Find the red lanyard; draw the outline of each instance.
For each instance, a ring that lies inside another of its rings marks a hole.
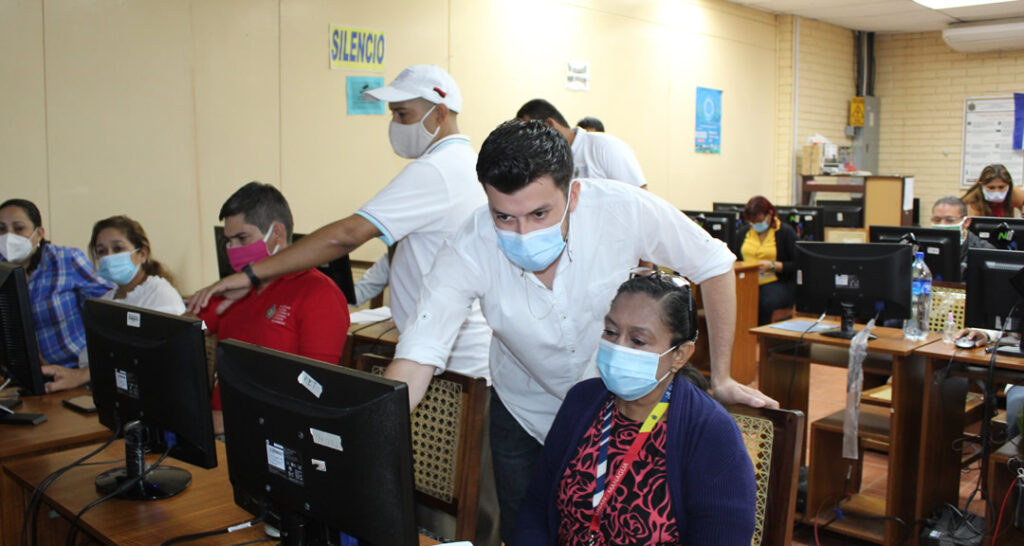
[[[588,545],[594,545],[600,532],[600,518],[614,491],[621,482],[631,465],[638,459],[640,450],[653,429],[667,411],[671,394],[671,382],[660,402],[654,407],[649,415],[644,421],[637,436],[623,457],[612,478],[608,481],[603,494],[595,510],[589,525],[590,535]],[[609,418],[612,410],[612,404],[609,404]]]

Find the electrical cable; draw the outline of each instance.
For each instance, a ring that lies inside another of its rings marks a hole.
[[[260,515],[253,519],[241,524],[215,530],[178,536],[163,542],[160,546],[169,546],[173,544],[195,540],[203,538],[236,532],[242,530],[247,529],[263,521],[265,517],[266,511],[265,510]]]
[[[36,542],[37,514],[44,492],[62,475],[69,470],[82,464],[87,460],[104,450],[118,438],[121,432],[119,419],[116,424],[114,434],[101,445],[91,452],[46,476],[32,492],[24,513],[20,543],[24,546],[29,544],[35,546]]]
[[[991,546],[996,546],[996,542],[998,538],[999,529],[1001,526],[1003,514],[1008,500],[1014,490],[1014,484],[1021,478],[1018,476],[1014,476],[1008,488],[1001,505],[992,538]]]
[[[77,526],[82,516],[88,511],[100,504],[126,491],[137,484],[154,469],[158,467],[168,455],[173,446],[169,444],[165,451],[153,465],[147,467],[137,477],[124,481],[113,491],[105,496],[93,501],[80,510],[72,520],[69,528],[66,542],[66,546],[74,546],[74,540],[77,533]]]

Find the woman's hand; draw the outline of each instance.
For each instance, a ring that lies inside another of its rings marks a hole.
[[[90,381],[90,373],[89,368],[67,368],[62,366],[46,364],[41,366],[40,370],[42,375],[52,377],[50,381],[45,383],[45,389],[47,393],[55,392],[72,389],[81,386]]]
[[[774,261],[761,261],[759,264],[759,271],[764,272],[776,272],[782,269],[777,266],[782,265]]]
[[[989,343],[989,336],[985,331],[974,330],[965,328],[957,332],[954,337],[954,341],[966,337],[975,342],[975,347],[983,346]]]

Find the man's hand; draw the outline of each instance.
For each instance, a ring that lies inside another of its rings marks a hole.
[[[753,407],[765,407],[775,409],[779,408],[779,403],[775,400],[765,395],[759,391],[736,382],[733,378],[728,378],[713,386],[713,395],[721,404],[741,404]]]
[[[252,288],[249,278],[243,273],[236,273],[226,277],[211,285],[197,292],[189,298],[186,312],[196,314],[206,307],[213,296],[222,295],[226,300],[217,308],[217,314],[222,314],[231,304],[247,295]]]
[[[66,368],[62,366],[46,364],[40,367],[42,375],[52,377],[50,381],[45,383],[45,392],[50,393],[72,389],[81,386],[90,381],[90,373],[89,368]]]
[[[974,342],[976,347],[985,345],[990,341],[989,336],[986,332],[964,328],[957,332],[954,337],[954,341],[966,337]]]

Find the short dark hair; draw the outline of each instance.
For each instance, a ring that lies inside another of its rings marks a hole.
[[[553,119],[562,126],[568,128],[569,124],[564,117],[553,104],[543,99],[538,98],[529,101],[522,106],[517,112],[516,117],[521,120],[528,118],[532,120],[544,121],[549,118]]]
[[[478,178],[482,183],[492,186],[500,192],[508,195],[516,192],[543,175],[551,176],[557,188],[567,194],[573,171],[572,153],[567,140],[558,132],[541,121],[527,121],[511,120],[503,123],[490,133],[481,146],[476,167]]]
[[[589,116],[581,119],[577,122],[577,126],[586,130],[591,128],[597,132],[605,132],[605,128],[602,122],[598,118]]]
[[[967,205],[959,198],[955,196],[945,196],[938,199],[933,205],[932,210],[939,205],[948,205],[957,207],[960,212],[961,216],[967,216],[968,212]]]
[[[242,187],[229,197],[220,210],[219,219],[223,220],[228,217],[243,214],[246,222],[255,226],[265,233],[270,229],[273,222],[279,222],[283,224],[286,230],[287,238],[290,242],[292,237],[293,223],[292,215],[287,201],[278,189],[271,185],[253,181]]]

